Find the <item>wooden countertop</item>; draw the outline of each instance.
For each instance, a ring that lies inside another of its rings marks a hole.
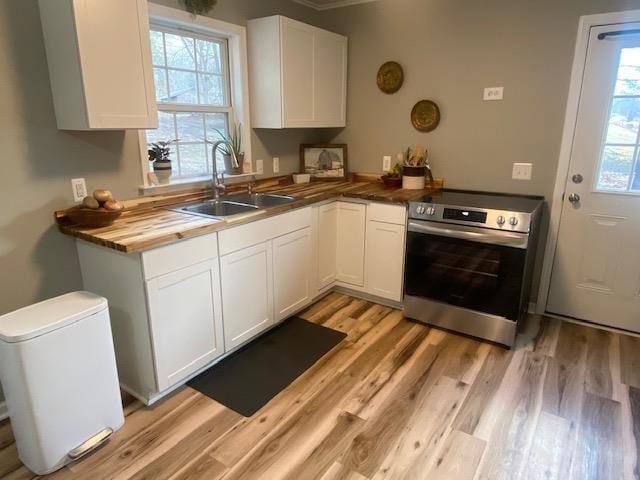
[[[108,227],[98,228],[81,227],[70,223],[63,211],[55,212],[56,220],[62,233],[102,246],[126,253],[135,252],[171,243],[183,239],[212,232],[257,220],[322,201],[341,197],[362,199],[372,201],[400,204],[407,204],[437,190],[430,188],[422,190],[406,190],[398,188],[385,188],[381,182],[364,181],[316,182],[305,184],[286,184],[285,177],[261,182],[253,191],[264,193],[272,193],[292,196],[297,200],[285,205],[239,215],[220,220],[197,216],[170,210],[178,206],[198,202],[211,198],[211,190],[202,190],[176,194],[157,195],[124,201],[125,209],[121,217]],[[232,199],[234,193],[230,193],[224,198]]]

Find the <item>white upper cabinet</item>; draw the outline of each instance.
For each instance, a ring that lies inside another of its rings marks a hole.
[[[59,129],[72,130],[140,129],[157,128],[158,124],[149,39],[149,28],[146,0],[40,0],[39,4],[57,124]]]
[[[248,21],[248,30],[252,119],[252,126],[256,128],[301,128],[346,127],[347,44],[346,37],[281,16],[273,16]]]

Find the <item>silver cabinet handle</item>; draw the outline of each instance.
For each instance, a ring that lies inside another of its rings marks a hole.
[[[568,198],[569,202],[575,205],[575,204],[579,203],[581,199],[579,194],[575,193],[571,193]]]

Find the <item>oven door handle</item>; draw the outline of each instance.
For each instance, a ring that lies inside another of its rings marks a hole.
[[[528,244],[529,235],[524,233],[459,226],[452,224],[444,226],[441,224],[430,222],[410,220],[408,224],[408,232],[421,233],[465,240],[469,241],[510,247],[522,249],[526,249]]]

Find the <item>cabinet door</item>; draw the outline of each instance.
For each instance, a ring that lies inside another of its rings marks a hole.
[[[283,127],[297,127],[314,126],[315,121],[314,106],[314,27],[282,17],[281,23],[282,73],[283,113]]]
[[[221,257],[221,275],[225,341],[226,349],[229,350],[243,343],[247,340],[255,336],[273,324],[273,298],[272,255],[271,242],[265,242]]]
[[[282,320],[293,314],[309,303],[311,298],[310,291],[310,280],[311,228],[307,228],[288,234],[273,240],[274,295],[276,321]]]
[[[224,348],[218,263],[216,258],[152,279],[146,282],[149,307],[150,320],[158,386],[158,390],[162,391],[177,383],[223,354]]]
[[[365,288],[370,294],[396,301],[402,301],[402,290],[405,238],[405,226],[372,221],[368,221],[367,225],[366,238]]]
[[[315,71],[314,96],[315,121],[318,126],[325,127],[346,127],[346,96],[347,74],[347,39],[342,36],[320,30],[316,30],[314,47]]]
[[[40,0],[40,10],[58,128],[75,130],[157,128],[157,113],[150,48],[148,12],[146,0]]]
[[[364,282],[364,261],[366,217],[366,205],[343,202],[338,202],[337,221],[337,251],[336,253],[337,273],[336,277],[338,281],[358,286],[363,286]]]
[[[338,208],[336,202],[318,207],[317,236],[317,289],[321,290],[332,284],[336,279],[336,270],[337,264],[336,260],[337,236],[337,214]]]

